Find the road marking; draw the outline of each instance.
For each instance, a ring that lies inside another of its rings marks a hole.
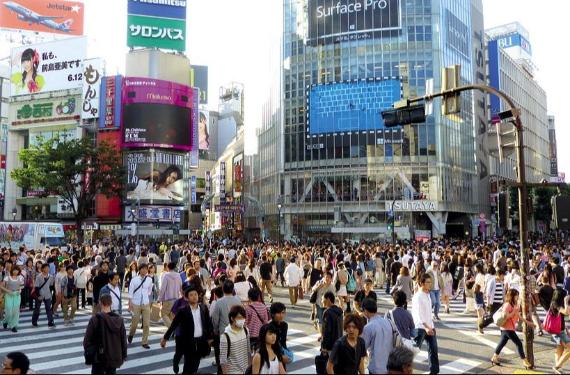
[[[459,374],[466,373],[470,370],[479,366],[481,362],[471,360],[463,358],[457,360],[444,365],[440,368],[440,372],[446,374]]]

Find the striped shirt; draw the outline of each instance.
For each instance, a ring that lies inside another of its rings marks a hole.
[[[220,336],[220,365],[227,365],[227,374],[244,374],[249,365],[249,359],[251,355],[250,348],[249,339],[245,332],[243,329],[236,333],[229,326]],[[229,346],[228,344],[228,337],[231,342]],[[228,346],[230,347],[228,357]]]
[[[504,301],[504,290],[503,283],[496,280],[495,291],[493,298],[493,303],[498,303],[502,304]]]
[[[269,323],[270,319],[269,313],[267,307],[263,303],[259,302],[254,302],[245,307],[246,313],[246,326],[248,329],[249,336],[252,338],[258,338],[260,330],[263,325]]]

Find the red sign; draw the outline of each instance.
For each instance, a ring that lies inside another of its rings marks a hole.
[[[104,195],[97,195],[95,199],[96,207],[96,217],[103,219],[117,219],[121,217],[121,199],[118,197],[108,198]],[[111,130],[109,131],[99,131],[97,135],[97,140],[98,144],[106,142],[117,150],[120,150],[120,130]]]
[[[6,155],[0,155],[0,169],[6,169]]]

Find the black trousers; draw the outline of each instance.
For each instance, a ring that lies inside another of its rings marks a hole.
[[[175,347],[175,351],[173,359],[173,367],[178,367],[180,362],[180,361],[184,355],[184,352],[183,341],[179,336],[175,336],[175,343],[176,343]]]
[[[86,305],[86,289],[84,288],[78,288],[77,291],[77,306],[81,306],[84,309]],[[81,294],[81,305],[79,302],[79,298]]]

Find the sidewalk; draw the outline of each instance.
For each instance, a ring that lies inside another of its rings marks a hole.
[[[492,366],[490,362],[486,365],[478,367],[478,370],[483,370],[477,372],[492,374],[553,374],[554,372],[552,368],[554,361],[554,347],[548,348],[540,349],[534,353],[535,359],[535,368],[532,370],[527,370],[522,366],[522,362],[517,354],[506,356],[501,356],[501,366]],[[560,370],[563,373],[568,373],[570,366],[568,362],[564,368]]]

